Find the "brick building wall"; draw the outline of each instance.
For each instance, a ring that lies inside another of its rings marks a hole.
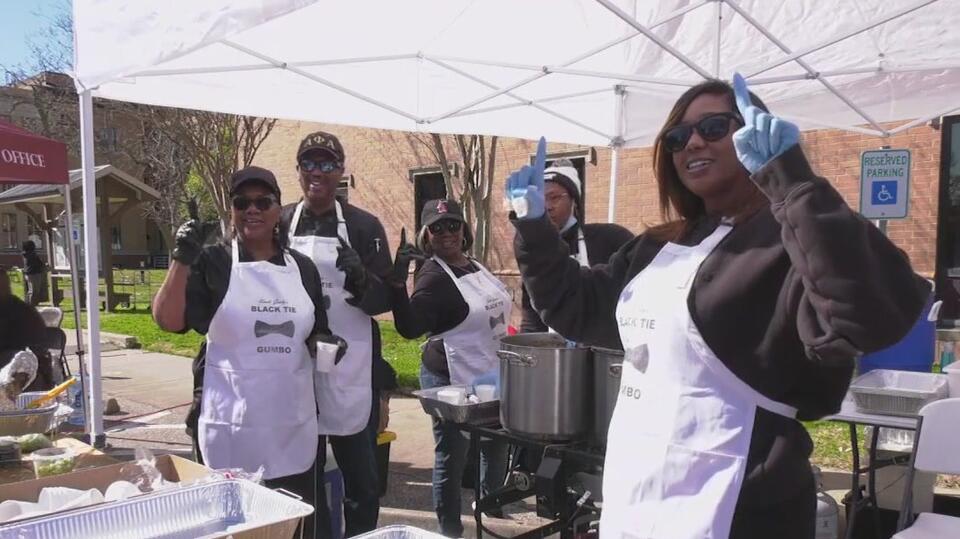
[[[414,199],[410,170],[438,165],[432,153],[415,135],[400,132],[286,121],[280,121],[261,148],[255,163],[277,173],[287,203],[299,198],[300,189],[295,168],[295,152],[300,141],[307,133],[321,129],[337,134],[346,149],[346,173],[354,175],[356,185],[348,192],[351,202],[379,216],[385,227],[392,247],[397,243],[401,227],[411,230],[414,224]],[[889,222],[888,232],[893,241],[908,253],[917,271],[932,278],[935,266],[940,150],[940,132],[928,126],[920,126],[885,140],[855,133],[833,130],[810,131],[803,134],[802,143],[815,171],[828,178],[854,209],[859,207],[860,155],[862,151],[880,148],[881,144],[910,150],[913,158],[909,218]],[[652,166],[652,151],[648,148],[622,150],[617,188],[616,221],[637,233],[661,221]],[[607,217],[611,150],[598,147],[596,165],[588,164],[585,181],[587,190],[586,213],[588,222],[605,221]],[[494,221],[496,225],[489,267],[509,276],[515,273],[516,267],[512,252],[512,231],[499,198],[500,180],[494,187]],[[500,138],[497,156],[497,178],[505,178],[510,171],[528,163],[535,148],[534,141]],[[549,152],[563,152],[587,148],[570,145],[550,144]],[[453,162],[455,153],[448,150],[448,158]]]

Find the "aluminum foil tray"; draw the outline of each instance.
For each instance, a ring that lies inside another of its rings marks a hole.
[[[499,423],[500,400],[494,400],[473,404],[456,405],[439,400],[437,396],[439,391],[449,388],[470,388],[470,386],[462,385],[451,385],[416,391],[413,392],[419,399],[424,411],[428,414],[442,420],[454,423],[478,425],[491,425]]]
[[[854,398],[857,410],[863,413],[869,413],[887,415],[916,416],[925,404],[948,397],[947,376],[940,374],[879,369],[869,372],[853,380],[850,386],[850,392]]]
[[[16,436],[33,433],[45,433],[54,429],[59,423],[61,418],[56,415],[60,404],[56,402],[34,409],[26,409],[27,405],[46,392],[29,392],[18,395],[17,402],[18,411],[0,411],[0,436]]]
[[[312,506],[246,480],[224,480],[190,487],[171,489],[122,501],[62,512],[0,527],[0,539],[73,539],[88,538],[109,539],[183,539],[226,537],[252,537],[291,538],[299,520],[313,512]]]
[[[357,536],[353,539],[445,539],[442,535],[406,525],[393,525],[374,530],[365,534]]]

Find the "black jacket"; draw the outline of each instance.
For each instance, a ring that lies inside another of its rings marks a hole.
[[[384,229],[377,217],[339,198],[352,248],[360,255],[368,272],[364,290],[357,290],[349,283],[345,285],[346,290],[356,299],[356,307],[372,317],[389,311],[391,307],[390,290],[383,278],[392,272],[392,260]],[[391,390],[397,387],[396,374],[392,366],[383,359],[381,337],[377,321],[371,318],[372,348],[373,352],[372,387],[376,390]],[[337,237],[337,223],[335,209],[317,217],[305,206],[294,235],[303,236]],[[297,203],[283,206],[281,217],[281,230],[289,230]]]
[[[408,339],[414,339],[425,335],[434,336],[454,328],[462,323],[469,314],[469,307],[454,282],[438,263],[432,259],[428,259],[416,274],[413,294],[408,299],[406,287],[393,287],[393,311],[395,327],[400,335]],[[422,363],[429,371],[442,376],[450,376],[442,339],[434,339],[424,344],[422,352]],[[457,278],[476,272],[478,268],[471,263],[469,268],[461,268],[451,265],[451,270]]]
[[[622,226],[611,223],[592,223],[583,225],[583,234],[587,252],[587,261],[590,266],[604,263],[626,243],[634,238],[634,234]],[[522,308],[521,333],[537,332],[545,332],[549,329],[532,305],[527,290],[523,286],[521,302]],[[579,244],[578,240],[580,224],[578,223],[561,234],[561,238],[566,244],[572,256],[579,253]],[[609,348],[620,348],[619,338],[614,341],[608,342],[602,345]]]
[[[915,323],[929,295],[929,284],[913,272],[905,255],[871,223],[849,208],[828,181],[813,174],[800,147],[795,147],[762,168],[751,178],[772,203],[737,225],[701,265],[687,301],[693,319],[710,348],[731,371],[763,395],[799,409],[799,419],[814,419],[837,411],[848,388],[856,359],[863,353],[879,350],[898,342]],[[567,337],[586,344],[609,342],[617,337],[618,328],[614,313],[621,291],[656,255],[665,244],[644,233],[625,245],[606,263],[583,271],[568,255],[568,249],[546,219],[514,222],[516,255],[526,284],[545,321]],[[814,489],[808,458],[813,445],[802,423],[760,409],[757,413],[737,512],[778,503]],[[714,230],[719,220],[706,218],[694,224],[679,243],[695,245]]]
[[[27,275],[43,273],[46,269],[46,265],[36,252],[37,251],[23,251],[24,266],[23,273]]]

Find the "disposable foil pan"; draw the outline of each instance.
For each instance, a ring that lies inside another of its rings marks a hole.
[[[445,539],[442,535],[406,525],[394,525],[381,528],[353,538],[355,539]]]
[[[45,433],[54,429],[58,424],[57,412],[60,404],[55,402],[33,409],[25,409],[31,402],[46,392],[27,392],[19,395],[17,401],[18,410],[6,411],[0,411],[0,436],[17,436],[32,433]]]
[[[452,385],[414,391],[426,413],[442,420],[454,423],[480,425],[490,425],[499,423],[499,412],[500,404],[499,400],[486,401],[475,404],[456,405],[440,400],[437,395],[439,391],[451,388],[465,388],[471,394],[472,387],[465,385]]]
[[[223,480],[188,487],[170,489],[125,500],[57,513],[0,527],[0,539],[75,539],[88,538],[109,539],[182,539],[231,537],[238,538],[291,538],[299,520],[313,512],[312,506],[246,480]]]

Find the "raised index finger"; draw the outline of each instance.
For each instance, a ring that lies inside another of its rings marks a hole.
[[[745,79],[738,73],[734,73],[733,78],[733,85],[736,103],[741,115],[747,115],[747,109],[753,106]]]
[[[406,240],[406,236],[405,227],[402,227],[400,236],[400,240],[399,242],[401,246],[405,245],[407,243]]]
[[[538,144],[534,164],[534,174],[539,173],[542,177],[542,174],[545,169],[546,155],[546,141],[544,137],[540,137]]]

